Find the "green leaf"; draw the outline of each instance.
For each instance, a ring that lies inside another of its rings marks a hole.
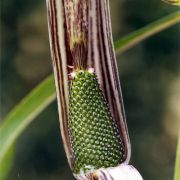
[[[4,156],[3,155],[2,163],[0,165],[0,173],[1,171],[0,176],[0,180],[4,180],[6,179],[9,172],[13,164],[14,154],[14,145],[12,145],[6,152]]]
[[[117,40],[114,44],[116,51],[116,53],[121,53],[125,51],[135,45],[146,39],[151,36],[161,31],[166,29],[171,26],[177,24],[179,21],[180,23],[180,11],[178,11],[156,21],[128,35],[124,37],[119,40]]]
[[[25,129],[35,118],[39,114],[55,99],[55,92],[53,76],[51,75],[33,90],[9,113],[0,126],[0,166],[3,162],[3,159],[5,156],[9,149],[18,137]],[[179,22],[180,20],[180,12],[175,12],[145,27],[130,34],[116,42],[115,43],[115,48],[117,53],[121,53],[138,43],[151,36],[154,34],[159,32]]]
[[[174,5],[179,6],[180,4],[180,0],[161,0],[164,1],[166,3],[171,4],[169,5]]]
[[[180,132],[179,130],[179,134],[177,146],[176,158],[175,173],[174,180],[180,180]]]
[[[11,146],[15,141],[17,138],[23,131],[32,121],[39,114],[55,99],[55,90],[53,76],[51,75],[44,81],[33,90],[9,113],[0,127],[0,166],[6,153]]]

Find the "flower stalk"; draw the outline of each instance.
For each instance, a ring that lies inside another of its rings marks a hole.
[[[110,21],[109,4],[108,0],[47,0],[48,18],[51,52],[53,63],[56,87],[61,133],[68,161],[76,179],[105,179],[117,179],[121,176],[114,177],[114,170],[120,175],[122,171],[122,164],[128,168],[128,164],[131,150],[125,116],[120,84],[112,40],[111,25]],[[131,175],[133,173],[128,170]]]

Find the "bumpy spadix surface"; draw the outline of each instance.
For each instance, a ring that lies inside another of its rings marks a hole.
[[[95,74],[87,71],[77,71],[74,79],[70,81],[69,98],[69,126],[70,136],[72,145],[74,160],[74,173],[81,173],[86,172],[105,167],[112,167],[118,164],[123,161],[124,153],[124,148],[121,141],[116,125],[113,120],[106,102],[103,96],[101,91]]]

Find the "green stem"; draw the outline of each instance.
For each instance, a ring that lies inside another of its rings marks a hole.
[[[121,53],[125,51],[151,36],[158,33],[159,32],[168,28],[180,22],[180,12],[178,11],[156,21],[130,34],[119,40],[117,40],[114,44],[116,51],[116,53]]]

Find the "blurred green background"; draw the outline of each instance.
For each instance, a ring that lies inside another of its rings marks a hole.
[[[173,178],[177,138],[178,130],[180,126],[180,39],[180,26],[176,25],[171,28],[160,33],[134,47],[117,57],[123,95],[129,131],[132,147],[132,155],[131,162],[141,173],[145,180],[170,180]],[[1,34],[0,71],[0,119],[2,120],[11,109],[34,87],[52,72],[51,60],[49,46],[45,1],[41,0],[0,0],[1,13],[0,28]],[[57,102],[54,102],[29,126],[18,140],[16,145],[12,168],[6,180],[72,180],[73,178],[67,163],[60,135],[57,107]],[[159,0],[146,1],[142,0],[110,0],[113,34],[114,40],[142,27],[155,20],[177,10],[177,7],[173,7],[163,3]]]

